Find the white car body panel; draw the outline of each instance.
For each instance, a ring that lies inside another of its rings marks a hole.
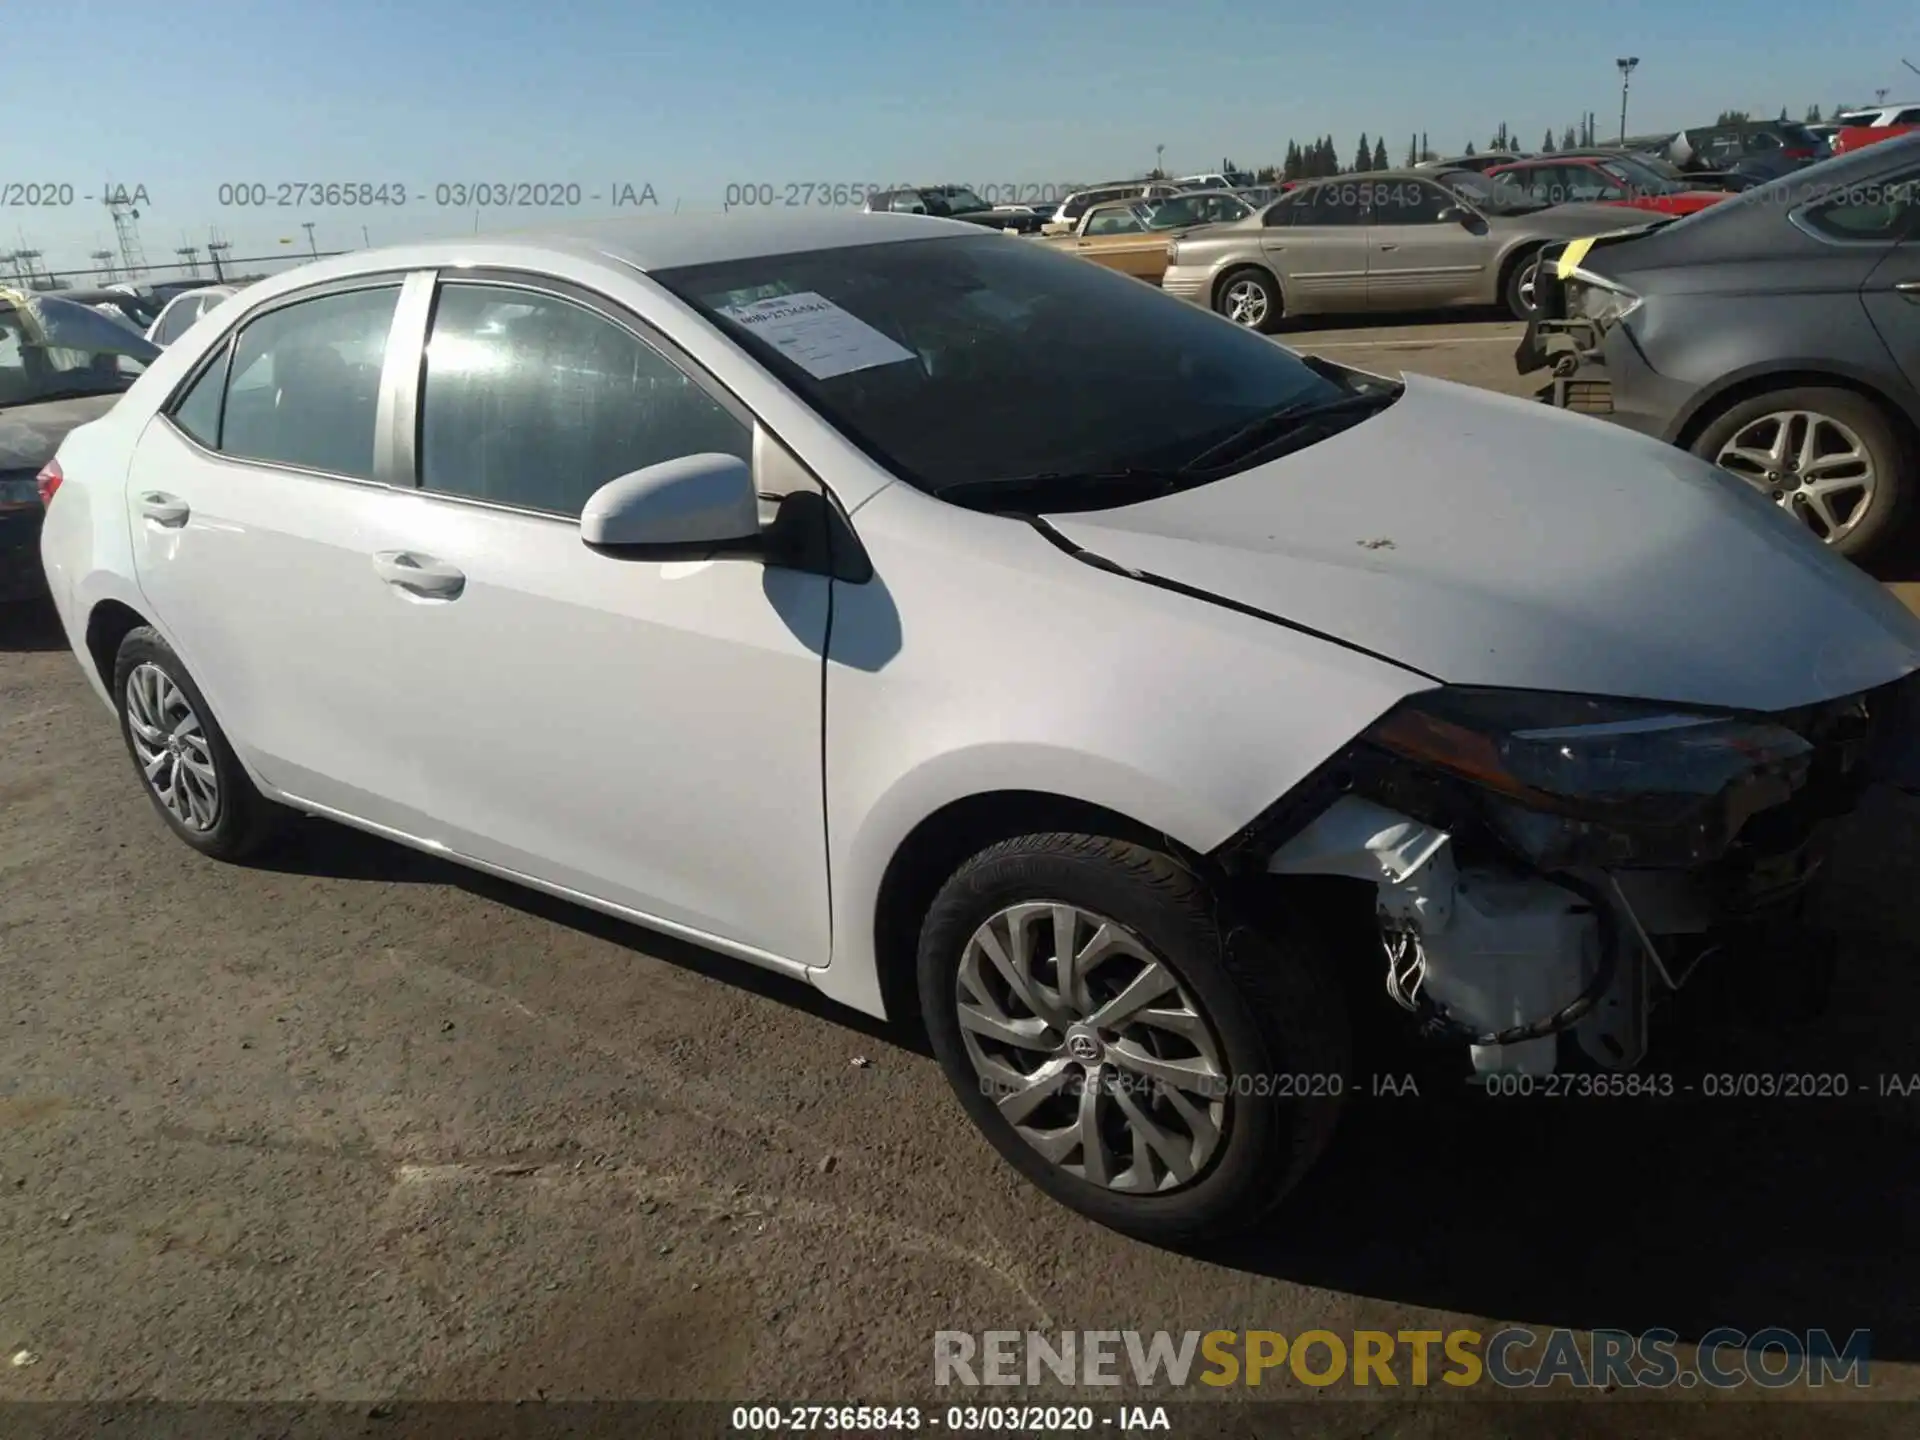
[[[877,575],[867,586],[837,584],[827,695],[827,796],[834,908],[834,966],[815,980],[836,999],[881,1014],[873,949],[875,904],[888,862],[916,825],[950,803],[995,791],[1036,791],[1101,805],[1203,853],[1229,838],[1403,696],[1432,687],[1423,676],[1261,620],[1095,569],[1070,556],[1023,521],[958,509],[906,486],[895,486],[853,516]]]
[[[1619,437],[1605,422],[1443,381],[1409,375],[1405,395],[1384,413],[1307,448],[1211,484],[1120,509],[1055,517],[1062,534],[1116,563],[1196,587],[1382,653],[1453,684],[1539,689],[1775,711],[1871,688],[1920,666],[1920,622],[1883,587],[1831,552],[1762,495],[1692,456],[1644,436]]]

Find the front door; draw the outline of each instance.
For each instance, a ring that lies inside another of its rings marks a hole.
[[[419,493],[411,498],[405,545],[424,570],[459,576],[459,593],[405,607],[394,620],[440,732],[429,756],[432,804],[452,850],[752,953],[820,966],[830,959],[822,766],[822,694],[830,580],[745,559],[663,563],[594,553],[582,542],[577,522],[584,503],[601,484],[647,465],[694,453],[725,452],[750,460],[764,494],[795,486],[747,415],[661,340],[587,298],[507,280],[442,282],[427,343],[418,428]]]
[[[1466,209],[1458,198],[1439,185],[1425,180],[1400,179],[1372,183],[1368,225],[1369,265],[1366,288],[1369,309],[1380,311],[1417,310],[1467,301],[1491,288],[1484,275],[1496,249],[1483,220],[1469,211],[1475,229],[1447,213]]]
[[[385,483],[376,442],[381,370],[401,286],[390,280],[292,301],[254,318],[222,348],[173,407],[147,425],[134,451],[126,492],[137,579],[157,621],[175,644],[236,748],[270,787],[304,801],[416,837],[429,838],[422,757],[432,736],[421,724],[422,693],[392,633],[397,601],[374,568],[373,555],[397,544],[407,499]]]

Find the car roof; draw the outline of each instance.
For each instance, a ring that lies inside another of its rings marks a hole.
[[[571,221],[563,224],[450,239],[407,243],[356,252],[301,267],[303,272],[348,274],[432,264],[483,263],[533,247],[591,260],[610,258],[645,272],[711,262],[723,262],[807,251],[982,233],[978,225],[933,216],[849,211],[714,214]]]

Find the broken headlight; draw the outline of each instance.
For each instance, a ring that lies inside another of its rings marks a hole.
[[[1602,330],[1627,317],[1640,307],[1643,299],[1632,291],[1577,267],[1564,283],[1566,318],[1589,320]]]
[[[1685,868],[1714,859],[1726,850],[1751,815],[1787,801],[1806,781],[1814,748],[1793,730],[1761,718],[1696,713],[1657,704],[1530,692],[1445,688],[1413,697],[1373,726],[1365,738],[1403,759],[1469,782],[1480,794],[1484,819],[1501,837],[1545,870],[1576,866]]]

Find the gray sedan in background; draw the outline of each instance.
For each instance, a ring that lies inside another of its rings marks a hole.
[[[1610,205],[1568,204],[1549,207],[1518,190],[1467,171],[1400,171],[1344,176],[1301,187],[1238,223],[1213,227],[1174,242],[1162,288],[1256,330],[1271,332],[1285,316],[1372,311],[1411,311],[1504,303],[1517,318],[1530,317],[1536,260],[1544,244],[1636,226],[1635,212]]]
[[[1716,462],[1785,507],[1839,553],[1864,561],[1898,547],[1920,483],[1920,135],[1883,142],[1805,169],[1644,234],[1549,250],[1538,315],[1515,357],[1522,373],[1550,368],[1556,379],[1540,398],[1610,419]]]

